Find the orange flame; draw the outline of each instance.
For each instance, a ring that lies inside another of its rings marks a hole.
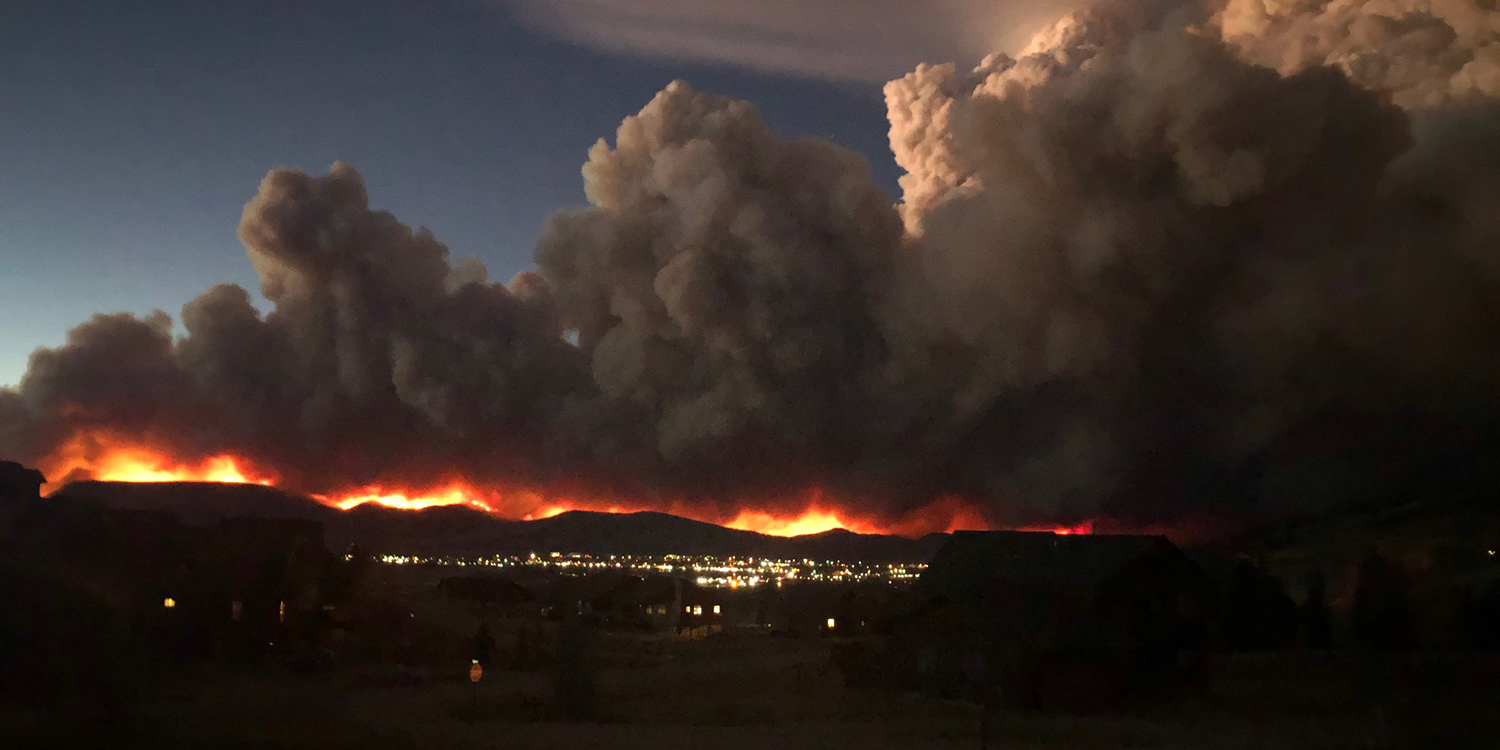
[[[1093,521],[1087,520],[1078,524],[1071,526],[1030,526],[1017,529],[1017,531],[1031,531],[1048,532],[1060,535],[1089,535],[1093,533]]]
[[[106,435],[81,435],[76,436],[40,464],[40,470],[53,481],[48,485],[54,488],[75,478],[84,477],[105,481],[138,482],[195,481],[227,483],[275,485],[276,475],[247,470],[242,461],[231,455],[216,455],[197,462],[178,461],[165,454],[146,447],[116,440]]]
[[[491,510],[482,501],[472,495],[465,487],[454,485],[432,493],[413,497],[403,493],[385,490],[377,486],[364,489],[357,492],[331,499],[323,495],[313,495],[316,499],[344,510],[368,503],[375,503],[382,506],[404,510],[418,510],[430,507],[456,505],[468,505],[481,510]]]
[[[616,513],[654,510],[738,529],[780,536],[794,536],[843,529],[856,533],[918,535],[928,533],[992,527],[973,505],[959,497],[945,496],[893,518],[860,512],[854,504],[840,502],[816,486],[796,496],[769,502],[749,501],[737,504],[740,510],[727,512],[718,504],[659,498],[627,503],[611,498],[560,496],[533,491],[479,486],[458,479],[425,489],[375,485],[311,496],[324,504],[346,510],[369,503],[402,510],[461,505],[509,518],[532,520],[548,518],[574,509]],[[142,443],[97,432],[77,435],[41,464],[42,471],[53,480],[49,492],[78,477],[127,482],[199,481],[277,485],[278,475],[232,454],[217,455],[195,461],[184,461]],[[1072,533],[1091,533],[1091,523],[1070,527],[1024,529]],[[803,509],[789,512],[755,509],[767,507]]]
[[[843,529],[860,533],[880,533],[876,529],[857,522],[845,522],[837,513],[810,506],[799,516],[789,517],[751,510],[740,511],[732,520],[722,525],[732,528],[780,536],[795,536],[820,533],[836,529]]]

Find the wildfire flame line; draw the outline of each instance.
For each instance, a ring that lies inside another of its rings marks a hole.
[[[842,529],[857,533],[918,535],[931,532],[989,528],[989,524],[973,506],[956,497],[942,498],[894,520],[865,517],[843,508],[815,487],[795,503],[783,503],[803,510],[789,513],[744,508],[728,519],[706,508],[680,502],[634,506],[606,500],[553,497],[527,490],[482,489],[463,481],[454,481],[435,488],[420,490],[376,485],[311,496],[320,502],[344,510],[370,503],[401,510],[460,505],[506,517],[533,520],[552,517],[574,509],[618,513],[658,510],[731,528],[781,536],[796,536]],[[127,482],[199,481],[277,486],[279,476],[226,453],[188,462],[138,443],[98,434],[77,435],[39,466],[50,480],[49,492],[75,479]],[[1077,534],[1093,533],[1091,522],[1069,527],[1030,527],[1019,530]]]

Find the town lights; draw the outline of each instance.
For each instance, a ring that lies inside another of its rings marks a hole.
[[[584,553],[547,552],[543,554],[493,555],[478,557],[444,556],[431,557],[394,554],[377,556],[380,563],[398,565],[485,566],[499,568],[531,568],[568,576],[586,576],[603,569],[616,569],[642,577],[665,573],[691,581],[702,587],[740,589],[772,584],[779,587],[788,581],[831,582],[879,581],[901,584],[916,580],[927,565],[918,563],[880,563],[751,558],[719,558],[711,556],[658,555],[598,557]]]
[[[826,625],[829,630],[835,629],[836,625],[836,618],[828,618],[826,621]]]
[[[176,604],[175,599],[171,597],[166,597],[163,602],[163,607],[167,609],[175,608]]]

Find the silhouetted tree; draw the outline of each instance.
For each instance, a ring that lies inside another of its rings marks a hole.
[[[1409,603],[1398,571],[1395,566],[1378,553],[1372,552],[1361,564],[1356,588],[1351,627],[1351,638],[1355,647],[1364,652],[1381,653],[1400,650],[1409,645],[1410,631],[1410,612]]]
[[[559,628],[555,688],[556,707],[566,717],[581,718],[590,715],[593,709],[593,685],[589,649],[589,632],[586,623],[569,608]]]
[[[354,545],[349,550],[348,559],[336,562],[328,578],[327,597],[330,602],[337,604],[347,604],[357,599],[374,567],[373,559],[369,549],[361,545]]]
[[[529,635],[530,629],[524,626],[516,630],[512,662],[512,668],[518,671],[526,670],[532,662],[530,652],[531,644]]]
[[[1307,595],[1301,609],[1302,621],[1307,647],[1316,650],[1324,650],[1331,647],[1332,641],[1330,618],[1326,600],[1326,580],[1321,570],[1316,569],[1309,573],[1307,583]]]
[[[1371,709],[1374,725],[1374,740],[1377,746],[1384,746],[1389,740],[1386,705],[1395,681],[1395,654],[1409,646],[1410,630],[1409,605],[1397,567],[1374,551],[1362,562],[1356,587],[1351,630],[1351,642],[1354,647],[1357,688]]]
[[[473,654],[472,659],[488,669],[492,664],[492,659],[496,646],[495,640],[491,634],[486,624],[481,623],[478,628],[473,640]]]
[[[1461,639],[1467,647],[1482,650],[1493,650],[1500,647],[1500,582],[1493,582],[1480,586],[1478,591],[1466,590],[1460,613]]]

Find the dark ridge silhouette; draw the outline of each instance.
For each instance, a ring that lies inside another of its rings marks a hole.
[[[386,554],[451,555],[513,554],[537,551],[577,552],[595,554],[667,554],[774,557],[873,561],[924,561],[947,539],[947,534],[932,534],[916,539],[887,535],[859,534],[840,529],[796,537],[779,537],[725,527],[657,512],[613,513],[573,511],[534,521],[508,520],[465,506],[441,506],[418,510],[397,510],[369,503],[346,511],[328,507],[311,498],[264,486],[191,482],[138,483],[83,481],[70,483],[50,496],[52,500],[89,500],[112,508],[167,511],[186,523],[205,524],[232,517],[289,518],[321,521],[329,543],[335,550],[358,544]]]

